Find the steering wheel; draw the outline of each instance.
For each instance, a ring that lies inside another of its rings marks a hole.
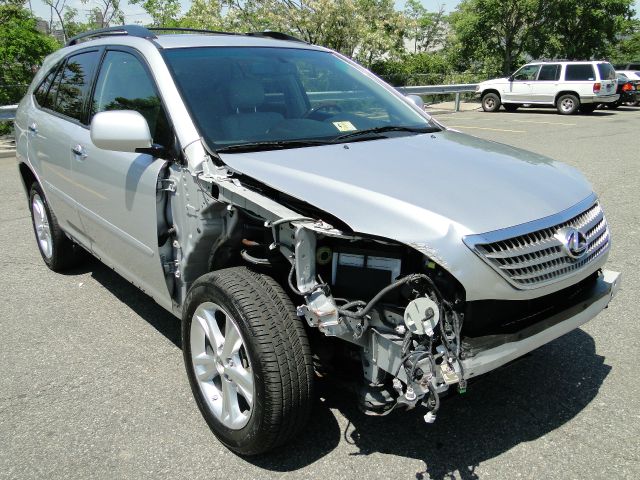
[[[337,103],[333,102],[328,102],[316,106],[309,109],[302,117],[306,119],[309,118],[318,112],[327,109],[332,109],[338,112],[343,112],[342,108]]]

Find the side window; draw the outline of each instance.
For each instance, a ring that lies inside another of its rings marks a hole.
[[[628,66],[628,70],[636,70],[640,69],[640,63],[633,63]]]
[[[97,81],[91,107],[91,116],[102,111],[115,110],[134,110],[143,115],[147,121],[154,143],[170,147],[171,141],[171,130],[160,97],[152,80],[141,62],[132,54],[119,51],[108,51],[104,58]]]
[[[59,64],[52,68],[49,72],[41,82],[35,90],[33,94],[38,105],[43,108],[50,108],[52,103],[51,98],[48,94],[59,66]]]
[[[92,76],[98,60],[98,51],[90,51],[71,56],[61,70],[59,83],[56,84],[56,95],[53,109],[57,112],[74,119],[82,121],[85,103],[91,83]]]
[[[554,81],[559,79],[560,75],[560,64],[554,64],[552,65],[543,65],[540,70],[538,77],[538,81]]]
[[[514,74],[514,80],[519,81],[531,81],[536,79],[537,74],[540,67],[539,65],[525,65]]]
[[[591,64],[567,64],[565,72],[565,81],[595,81],[595,75],[593,67]]]

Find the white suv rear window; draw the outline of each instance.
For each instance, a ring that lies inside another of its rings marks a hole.
[[[592,64],[569,64],[566,66],[565,77],[565,81],[595,81],[595,73]]]

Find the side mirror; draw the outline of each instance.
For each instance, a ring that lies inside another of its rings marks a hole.
[[[513,82],[514,80],[514,76],[513,74],[508,77],[509,82]]]
[[[417,95],[410,94],[405,97],[423,111],[424,109],[424,103],[421,97]]]
[[[148,149],[152,147],[152,139],[147,121],[140,113],[132,110],[114,110],[97,113],[92,119],[90,129],[90,136],[92,141],[98,148],[106,150],[134,153],[140,149]]]

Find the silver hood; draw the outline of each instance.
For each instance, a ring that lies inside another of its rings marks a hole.
[[[480,261],[462,242],[462,236],[505,228],[546,217],[571,207],[592,194],[592,187],[577,170],[548,158],[498,143],[483,140],[450,130],[437,133],[305,148],[249,153],[222,154],[222,159],[229,167],[327,212],[342,220],[356,232],[393,239],[417,248],[447,268],[465,284],[463,277],[471,275],[469,262],[477,263],[474,277],[488,275],[498,284],[506,283]]]

